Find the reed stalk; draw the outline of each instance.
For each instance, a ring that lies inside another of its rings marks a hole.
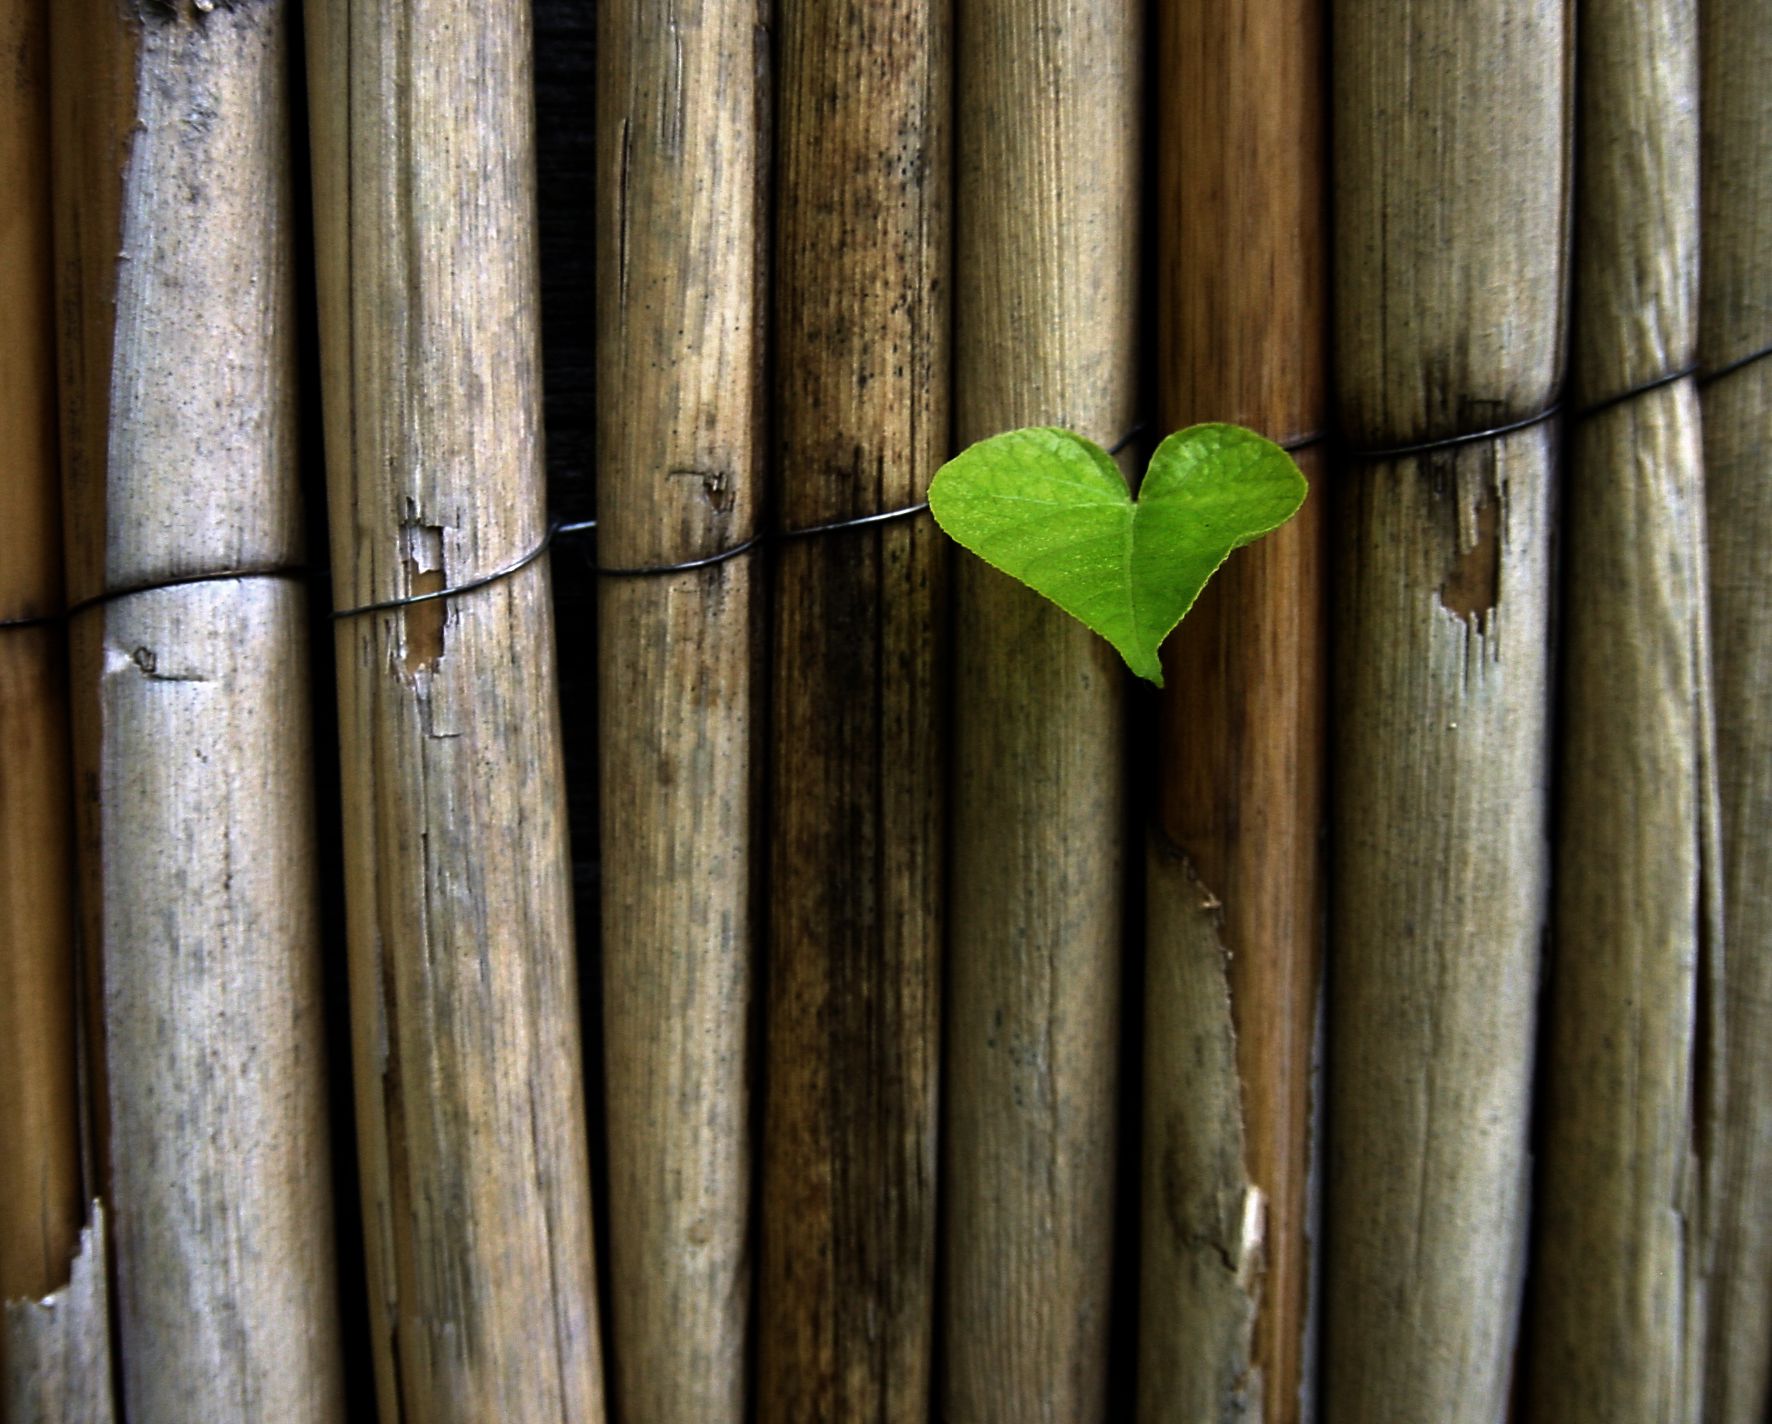
[[[759,1417],[765,1421],[927,1421],[932,1369],[943,849],[945,574],[944,538],[926,516],[781,542],[775,569],[770,914],[763,1162]],[[794,530],[916,504],[946,451],[948,431],[949,26],[946,0],[789,0],[776,13],[780,50],[774,284],[777,520]]]
[[[541,558],[458,596],[342,617],[336,624],[353,1049],[372,1352],[383,1421],[601,1420],[604,1406],[549,571]],[[541,446],[529,6],[516,0],[474,5],[323,0],[306,11],[334,602],[341,610],[443,590],[514,565],[546,532]]]
[[[1254,1418],[1290,1424],[1301,1416],[1311,1267],[1312,1081],[1323,897],[1319,844],[1323,747],[1325,459],[1315,444],[1296,453],[1313,490],[1299,518],[1235,557],[1217,574],[1167,648],[1157,828],[1147,859],[1146,1011],[1138,1413],[1144,1424]],[[1160,94],[1158,362],[1163,429],[1229,419],[1290,443],[1319,434],[1328,422],[1324,31],[1319,7],[1304,0],[1238,0],[1233,5],[1167,7],[1157,43],[1171,81]]]
[[[1766,598],[1766,550],[1772,534],[1772,359],[1749,360],[1772,343],[1772,88],[1772,35],[1763,6],[1736,0],[1707,0],[1701,9],[1702,183],[1703,196],[1699,351],[1707,374],[1702,403],[1709,539],[1725,924],[1728,938],[1722,999],[1726,1107],[1713,1148],[1718,1191],[1712,1304],[1706,1367],[1706,1419],[1717,1424],[1758,1424],[1772,1407],[1772,1217],[1766,1209],[1766,1183],[1772,1180],[1772,720],[1766,716],[1765,677],[1772,660],[1772,610]]]
[[[941,1269],[944,1366],[939,1409],[956,1424],[1094,1424],[1108,1409],[1120,975],[1125,887],[1124,669],[1111,648],[1037,595],[975,559],[962,560],[956,582],[955,714],[943,1184],[945,1254]],[[1135,424],[1141,38],[1138,8],[1121,0],[962,0],[957,9],[956,433],[961,446],[1007,428],[1039,423],[1069,427],[1109,448]]]
[[[1720,1065],[1701,1012],[1715,1002],[1721,940],[1708,631],[1703,477],[1696,387],[1689,376],[1576,417],[1563,503],[1561,742],[1553,936],[1540,1097],[1543,1132],[1535,1220],[1526,1419],[1574,1424],[1638,1418],[1697,1423],[1700,1419],[1710,1217],[1703,1157],[1716,1095],[1705,1070]],[[1590,0],[1580,11],[1575,305],[1570,390],[1578,412],[1688,367],[1696,353],[1698,281],[1698,6],[1691,0]]]
[[[333,1262],[304,584],[288,573],[304,559],[297,449],[286,5],[121,7],[79,0],[52,11],[57,266],[68,597],[75,603],[70,654],[88,993],[92,995],[97,1174],[114,1229],[115,1309],[123,1410],[132,1421],[335,1420],[344,1411]],[[225,580],[164,582],[228,570]]]
[[[1323,1417],[1332,1424],[1412,1419],[1489,1424],[1507,1412],[1526,1246],[1529,1116],[1541,937],[1546,923],[1552,504],[1558,428],[1542,419],[1515,431],[1426,451],[1353,460],[1336,523],[1332,844],[1325,1232]],[[1571,9],[1558,0],[1422,0],[1405,10],[1373,0],[1338,0],[1333,12],[1336,382],[1342,431],[1356,452],[1473,434],[1540,415],[1558,395],[1563,355]]]
[[[629,1424],[737,1424],[747,1409],[752,1237],[752,1011],[761,929],[756,879],[761,866],[762,583],[756,551],[687,571],[604,579],[599,617],[604,992],[616,1401]],[[744,0],[702,5],[692,22],[666,0],[610,0],[599,13],[598,168],[603,201],[598,216],[597,464],[598,556],[603,567],[638,568],[711,557],[756,535],[763,480],[767,7]]]

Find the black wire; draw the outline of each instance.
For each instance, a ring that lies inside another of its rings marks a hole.
[[[1698,378],[1699,384],[1707,385],[1763,359],[1772,354],[1772,346],[1765,346],[1712,370],[1702,372]]]

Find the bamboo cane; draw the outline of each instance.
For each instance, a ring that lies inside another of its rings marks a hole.
[[[1707,0],[1701,12],[1703,121],[1700,352],[1710,380],[1703,401],[1725,909],[1728,943],[1723,1000],[1726,1109],[1714,1146],[1719,1195],[1712,1311],[1707,1356],[1707,1419],[1718,1424],[1758,1424],[1772,1408],[1772,1218],[1766,1210],[1766,1183],[1772,1180],[1772,724],[1765,712],[1765,669],[1772,664],[1772,615],[1765,596],[1765,553],[1772,531],[1772,360],[1747,360],[1772,344],[1772,97],[1764,78],[1772,67],[1772,35],[1763,6],[1745,0]]]
[[[1702,468],[1696,391],[1689,377],[1577,418],[1564,505],[1563,666],[1557,869],[1545,1061],[1526,1417],[1552,1424],[1641,1419],[1699,1421],[1709,1231],[1699,1157],[1714,1093],[1703,1076],[1709,1053],[1699,1007],[1715,1001],[1714,966],[1722,945],[1718,915]],[[1588,0],[1580,17],[1576,293],[1571,389],[1578,409],[1608,400],[1690,364],[1697,340],[1698,212],[1697,4],[1692,0]]]
[[[63,601],[54,357],[49,123],[48,10],[25,0],[6,0],[0,11],[0,128],[0,188],[10,196],[0,210],[0,448],[9,464],[0,483],[0,752],[6,767],[0,781],[0,1045],[0,1300],[41,1296],[65,1283],[79,1233],[81,1204],[75,1076],[73,966],[72,821],[64,631],[54,619]],[[43,619],[46,625],[5,627],[7,621]]]
[[[1328,1058],[1324,1417],[1332,1424],[1387,1420],[1492,1421],[1506,1414],[1524,1256],[1535,993],[1548,890],[1544,845],[1554,423],[1542,420],[1511,433],[1412,454],[1361,460],[1349,473],[1338,534],[1331,951]],[[1409,6],[1341,0],[1334,10],[1337,388],[1342,428],[1356,449],[1395,448],[1535,418],[1558,393],[1565,270],[1569,9],[1557,0],[1422,0]]]
[[[760,1308],[760,1416],[764,1421],[928,1420],[933,1330],[943,742],[941,667],[945,557],[937,529],[923,518],[784,542],[776,569],[770,931]],[[789,530],[915,504],[946,451],[948,428],[948,26],[945,0],[793,0],[777,14],[781,58],[775,280],[779,518]]]
[[[1106,1417],[1125,802],[1121,733],[1123,671],[1112,650],[1025,588],[969,558],[958,577],[947,1091],[944,1128],[943,1417],[961,1424],[992,1420],[1084,1424]],[[957,9],[956,410],[960,444],[1027,423],[1063,424],[1111,446],[1134,424],[1140,35],[1136,8],[1119,0],[962,1]]]
[[[86,931],[102,1013],[95,1069],[101,1183],[113,1216],[122,1407],[132,1421],[330,1420],[343,1412],[332,1254],[303,585],[280,572],[303,558],[296,425],[286,12],[278,3],[220,10],[184,3],[136,10],[94,0],[53,10],[57,228],[69,597],[77,602],[182,576],[243,570],[227,579],[153,587],[86,608],[73,618],[71,659]]]
[[[1321,450],[1297,452],[1314,492],[1298,520],[1228,563],[1171,640],[1162,716],[1161,835],[1148,856],[1145,1126],[1138,1412],[1146,1423],[1255,1418],[1289,1424],[1300,1416],[1310,1268],[1311,1067],[1321,946],[1319,837],[1324,667]],[[1323,30],[1319,8],[1308,0],[1239,0],[1234,5],[1167,7],[1158,42],[1171,81],[1161,91],[1159,361],[1164,430],[1206,420],[1236,420],[1288,441],[1317,434],[1328,421]]]
[[[621,1418],[634,1424],[736,1424],[746,1411],[751,1232],[750,1014],[759,929],[757,903],[761,604],[754,553],[686,571],[603,581],[599,622],[605,1015],[616,1390]],[[663,0],[611,0],[599,17],[598,169],[605,200],[598,221],[598,556],[604,567],[635,568],[705,558],[739,546],[757,533],[763,405],[764,8],[745,0],[703,5],[691,19]]]
[[[377,1393],[383,1421],[601,1419],[603,1400],[552,619],[546,561],[539,559],[458,596],[345,617],[337,624],[347,900],[360,1151]],[[464,584],[518,563],[544,536],[528,9],[520,0],[474,6],[325,0],[307,12],[335,600],[342,610]]]

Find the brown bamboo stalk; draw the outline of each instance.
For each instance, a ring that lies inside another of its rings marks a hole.
[[[1562,734],[1556,878],[1534,1260],[1526,1418],[1556,1424],[1639,1419],[1697,1422],[1702,1417],[1707,1238],[1711,1225],[1699,1155],[1709,1135],[1707,1065],[1720,1064],[1700,1018],[1720,951],[1702,466],[1696,389],[1689,377],[1577,418],[1563,504]],[[1580,14],[1576,292],[1570,393],[1580,411],[1688,366],[1696,351],[1698,279],[1698,7],[1694,0],[1587,0]]]
[[[186,3],[137,8],[93,0],[53,10],[57,233],[69,598],[77,602],[182,576],[238,569],[237,576],[128,593],[74,616],[71,657],[86,934],[102,1009],[98,1066],[100,1181],[112,1212],[123,1407],[132,1421],[327,1420],[342,1416],[326,1123],[304,584],[276,571],[303,561],[296,413],[286,8],[276,3],[217,10]]]
[[[4,1301],[0,1330],[7,1349],[6,1372],[0,1379],[0,1418],[11,1424],[111,1424],[114,1417],[109,1322],[105,1212],[101,1201],[90,1202],[90,1223],[79,1232],[64,1284],[41,1298]]]
[[[632,1424],[736,1424],[746,1409],[751,1246],[750,1014],[760,928],[757,901],[761,603],[755,554],[742,554],[689,571],[603,580],[599,629],[604,984],[616,1393],[621,1417]],[[685,13],[668,0],[612,0],[599,14],[598,169],[605,194],[598,221],[598,557],[604,567],[635,568],[715,556],[755,536],[761,491],[763,390],[766,6],[730,0]]]
[[[1324,1417],[1333,1424],[1386,1420],[1492,1421],[1506,1414],[1524,1257],[1535,996],[1546,907],[1548,670],[1555,423],[1544,420],[1512,433],[1410,455],[1353,461],[1338,522],[1331,960],[1328,1055]],[[1473,433],[1540,414],[1558,394],[1565,276],[1570,9],[1558,0],[1419,0],[1405,9],[1375,0],[1339,0],[1333,13],[1337,393],[1343,430],[1356,451]]]
[[[64,631],[54,619],[63,602],[51,241],[49,11],[27,0],[0,3],[0,104],[0,190],[8,195],[0,211],[0,446],[8,465],[0,484],[0,753],[6,760],[0,783],[0,1034],[0,1300],[41,1296],[65,1283],[79,1234],[81,1207],[75,1074],[73,965],[72,818]],[[6,627],[7,621],[42,619],[48,624]]]
[[[600,1420],[603,1400],[550,583],[544,558],[505,576],[454,597],[343,618],[337,624],[347,903],[360,1154],[377,1394],[383,1421]],[[307,10],[334,600],[345,609],[463,584],[517,564],[544,536],[529,8],[518,0],[472,6],[325,0]]]
[[[957,582],[955,738],[947,1087],[944,1125],[943,1416],[948,1420],[1089,1423],[1106,1417],[1114,1185],[1116,1067],[1125,845],[1121,720],[1124,669],[1110,648],[1051,605],[976,559],[962,559]],[[963,0],[957,9],[956,424],[960,444],[1028,423],[1061,424],[1112,447],[1134,424],[1140,11],[1121,0]]]
[[[1145,1120],[1138,1411],[1143,1422],[1262,1419],[1287,1424],[1300,1417],[1310,1271],[1311,1069],[1321,942],[1320,824],[1324,670],[1321,449],[1297,453],[1315,490],[1300,517],[1223,568],[1170,642],[1161,724],[1160,837],[1148,858]],[[1165,7],[1158,37],[1163,69],[1160,141],[1159,375],[1163,429],[1229,419],[1289,442],[1319,433],[1328,421],[1323,23],[1315,0],[1239,0],[1231,5]]]
[[[1728,942],[1722,1008],[1726,1106],[1714,1150],[1719,1193],[1712,1310],[1707,1355],[1707,1419],[1718,1424],[1760,1424],[1772,1406],[1772,1215],[1767,1212],[1766,1184],[1772,1180],[1772,721],[1766,716],[1765,677],[1772,660],[1772,611],[1766,599],[1765,553],[1772,530],[1772,360],[1759,358],[1707,383],[1703,400],[1725,911]],[[1772,34],[1763,5],[1747,0],[1706,0],[1701,13],[1703,124],[1700,354],[1707,372],[1720,373],[1772,345],[1772,97],[1765,80],[1772,67]]]
[[[939,530],[925,518],[784,542],[776,568],[769,987],[763,1162],[759,1415],[765,1421],[875,1420],[922,1424],[929,1418],[933,1329],[944,761],[941,668],[946,557]],[[946,451],[948,432],[948,28],[946,0],[789,0],[776,15],[780,49],[775,287],[778,518],[789,530],[915,504]]]

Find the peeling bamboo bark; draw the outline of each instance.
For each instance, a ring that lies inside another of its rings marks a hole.
[[[1542,421],[1511,434],[1353,466],[1340,518],[1336,619],[1331,997],[1329,1005],[1324,1414],[1330,1424],[1412,1419],[1489,1424],[1507,1413],[1525,1245],[1534,1010],[1548,889],[1545,849],[1554,423]],[[1558,0],[1418,0],[1404,8],[1374,0],[1339,0],[1334,11],[1337,386],[1342,427],[1354,448],[1395,447],[1482,430],[1538,415],[1558,394],[1565,278],[1569,9]]]
[[[1707,1043],[1699,1008],[1716,1002],[1715,964],[1722,947],[1717,881],[1703,486],[1696,389],[1689,377],[1577,419],[1564,506],[1563,665],[1557,868],[1541,1099],[1543,1155],[1535,1212],[1532,1326],[1524,1417],[1547,1424],[1701,1420],[1708,1212],[1700,1155],[1715,1094],[1703,1071],[1722,1060]],[[1580,16],[1576,306],[1571,389],[1578,410],[1688,366],[1696,351],[1698,282],[1698,7],[1694,0],[1587,0]]]
[[[1144,1178],[1138,1411],[1144,1423],[1258,1419],[1287,1424],[1299,1419],[1310,1277],[1311,1069],[1321,945],[1320,847],[1324,634],[1322,451],[1297,453],[1314,493],[1292,524],[1235,557],[1216,577],[1169,644],[1162,716],[1160,831],[1187,864],[1154,843],[1149,857]],[[1314,0],[1237,0],[1237,4],[1167,7],[1159,45],[1173,82],[1162,90],[1159,369],[1164,429],[1231,419],[1288,442],[1320,433],[1328,419],[1323,24]],[[1231,1077],[1203,1093],[1188,1054],[1193,1044],[1232,1045]]]
[[[113,1216],[122,1406],[132,1421],[333,1420],[342,1413],[325,1109],[304,586],[275,572],[303,559],[296,412],[285,6],[268,2],[223,9],[86,0],[53,10],[57,231],[69,598],[77,603],[111,591],[233,568],[239,576],[132,593],[75,615],[71,653],[85,929],[101,1016],[95,1053],[100,1184]]]
[[[1766,716],[1765,677],[1772,660],[1772,609],[1766,600],[1766,552],[1772,536],[1772,360],[1761,358],[1713,381],[1703,391],[1703,433],[1707,486],[1725,919],[1728,941],[1723,998],[1726,1107],[1714,1151],[1719,1194],[1713,1296],[1707,1357],[1707,1420],[1720,1424],[1760,1424],[1772,1406],[1772,1218],[1765,1193],[1772,1178],[1772,720]],[[1772,345],[1772,88],[1772,34],[1763,5],[1747,0],[1705,0],[1702,13],[1703,175],[1700,350],[1705,370],[1716,373]]]
[[[772,1424],[875,1420],[922,1424],[929,1418],[933,1329],[942,863],[944,551],[939,530],[922,518],[783,543],[776,570],[769,987],[759,1320],[760,1418]],[[777,517],[788,530],[915,504],[948,448],[948,29],[946,0],[789,0],[776,17],[782,56],[777,217]]]
[[[959,568],[947,1085],[944,1137],[945,1254],[941,1269],[945,1364],[940,1409],[954,1423],[1090,1424],[1106,1417],[1125,797],[1121,759],[1122,665],[1111,648],[1030,591],[970,557]],[[1063,424],[1110,447],[1134,424],[1140,24],[1137,8],[1120,0],[967,0],[957,8],[956,395],[959,443],[1030,423]]]
[[[746,1410],[750,1300],[752,1113],[748,1085],[753,981],[760,927],[757,899],[761,617],[757,556],[748,553],[685,572],[603,580],[599,624],[604,989],[616,1400],[629,1424],[737,1424]],[[702,5],[690,17],[668,0],[610,0],[599,13],[598,169],[606,199],[598,214],[598,556],[603,567],[634,568],[710,557],[756,535],[762,473],[767,9],[749,0]]]
[[[0,1322],[0,1349],[6,1358],[6,1375],[0,1381],[0,1418],[11,1424],[113,1424],[113,1363],[109,1348],[109,1304],[107,1284],[105,1218],[102,1202],[95,1199],[89,1203],[90,1225],[79,1231],[71,1258],[63,1263],[67,1281],[40,1299],[6,1300]]]
[[[72,818],[64,630],[55,619],[63,604],[51,241],[48,9],[32,0],[5,0],[0,10],[0,190],[8,195],[0,210],[0,444],[8,469],[0,484],[0,869],[0,1167],[0,1300],[44,1295],[65,1283],[79,1233],[81,1200],[75,1062]],[[47,624],[5,627],[6,622],[42,618]],[[0,1340],[0,1371],[6,1368],[6,1346]]]
[[[549,576],[543,559],[452,598],[347,618],[337,624],[347,903],[358,1121],[376,1387],[383,1421],[600,1420],[604,1411]],[[453,586],[510,566],[544,536],[528,5],[513,0],[474,6],[322,0],[307,12],[335,602],[343,609]]]

